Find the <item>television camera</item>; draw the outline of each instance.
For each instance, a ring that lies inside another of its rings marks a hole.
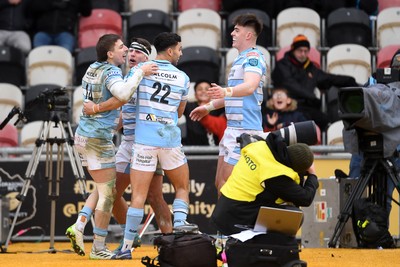
[[[354,201],[361,198],[366,189],[370,200],[375,203],[386,208],[386,196],[388,180],[389,178],[399,192],[400,179],[395,164],[395,160],[398,156],[397,148],[400,143],[400,78],[398,69],[388,68],[386,69],[378,69],[375,77],[377,83],[366,87],[355,87],[341,88],[338,93],[339,111],[339,116],[343,121],[344,125],[343,136],[345,150],[353,154],[360,153],[363,157],[361,165],[361,172],[356,184],[339,215],[333,236],[329,243],[329,247],[335,247],[341,233],[352,211]],[[358,237],[356,237],[360,245]]]

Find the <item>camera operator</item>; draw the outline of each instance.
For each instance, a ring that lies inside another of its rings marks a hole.
[[[299,206],[308,206],[312,203],[318,186],[318,182],[313,163],[314,157],[312,152],[306,144],[300,143],[294,144],[287,146],[279,133],[271,132],[265,140],[258,136],[251,136],[247,134],[242,134],[240,138],[241,148],[241,156],[238,162],[235,166],[229,178],[221,189],[221,194],[211,218],[217,227],[218,231],[225,235],[230,235],[243,230],[234,225],[254,225],[260,206],[267,206],[298,209]]]
[[[357,154],[352,154],[350,162],[349,171],[349,177],[353,178],[357,178],[360,176],[361,168],[362,163],[364,159],[362,152]],[[386,209],[389,215],[390,214],[391,208],[392,196],[395,186],[389,177],[386,177],[387,182],[386,201]],[[390,67],[393,69],[400,69],[400,49],[395,52],[392,58]],[[376,74],[373,74],[364,86],[366,87],[372,86],[379,83],[376,78]],[[400,160],[397,155],[393,160],[398,170],[400,167]],[[397,154],[400,150],[400,144],[397,148]],[[388,220],[389,222],[389,217]]]

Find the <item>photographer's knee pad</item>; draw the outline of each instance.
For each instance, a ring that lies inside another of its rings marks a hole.
[[[97,204],[96,209],[105,212],[111,212],[113,207],[114,201],[115,201],[116,191],[115,187],[116,179],[103,183],[96,183],[97,189],[99,194],[99,198]]]

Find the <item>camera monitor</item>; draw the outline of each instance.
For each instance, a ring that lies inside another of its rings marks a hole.
[[[394,82],[400,81],[400,70],[396,68],[381,68],[376,70],[376,77],[377,83],[386,84]]]

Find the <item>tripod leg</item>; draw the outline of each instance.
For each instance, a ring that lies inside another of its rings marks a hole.
[[[351,210],[353,205],[354,200],[361,198],[362,195],[369,182],[376,167],[378,162],[374,162],[374,163],[368,173],[365,177],[361,176],[359,177],[354,190],[350,195],[346,202],[344,207],[340,213],[338,217],[338,221],[335,228],[333,235],[328,245],[328,246],[332,248],[336,247],[338,240],[343,229],[351,214]]]
[[[64,125],[60,121],[63,138],[67,141],[65,142],[72,169],[75,178],[79,186],[81,193],[85,200],[87,197],[87,191],[85,181],[85,174],[78,154],[74,146],[73,145],[73,139],[71,138],[69,139],[66,134]],[[69,136],[73,136],[72,130],[69,121],[67,124]]]
[[[31,184],[32,179],[34,176],[40,161],[40,157],[45,143],[45,138],[48,134],[50,130],[49,122],[43,122],[39,133],[38,138],[36,141],[36,145],[34,148],[32,156],[28,164],[25,174],[25,180],[19,196],[17,198],[19,202],[17,209],[15,213],[13,221],[11,225],[9,233],[5,244],[4,251],[7,251],[7,249],[11,240],[12,235],[22,205],[27,195],[27,193]]]

